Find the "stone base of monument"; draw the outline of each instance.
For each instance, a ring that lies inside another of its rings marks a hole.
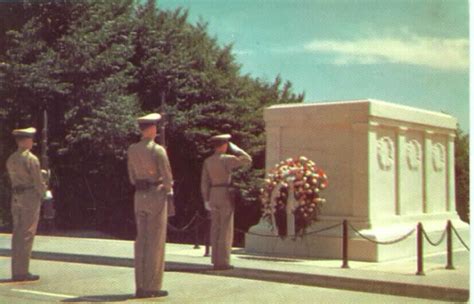
[[[273,256],[311,258],[338,259],[342,259],[342,221],[327,221],[314,223],[303,237],[291,237],[280,238],[268,222],[262,221],[257,225],[252,227],[246,235],[245,240],[245,249],[247,253],[268,255]],[[359,228],[362,223],[350,225],[360,233],[358,234],[349,226],[348,256],[349,260],[377,262],[416,257],[417,253],[417,235],[416,230],[417,222],[406,222],[402,223],[370,228]],[[422,222],[424,230],[432,242],[438,242],[442,236],[447,224],[446,215],[443,215],[443,219],[437,219],[427,220]],[[469,246],[469,225],[452,216],[451,222],[465,243]],[[424,255],[436,253],[447,253],[446,236],[438,246],[432,246],[425,238],[423,242]],[[453,250],[465,249],[453,231],[452,238]],[[402,238],[414,230],[407,238]],[[328,230],[324,228],[337,226]]]

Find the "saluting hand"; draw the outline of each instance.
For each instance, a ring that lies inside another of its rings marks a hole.
[[[233,154],[238,154],[236,155],[242,154],[242,152],[243,150],[235,144],[233,142],[229,142],[229,152]]]

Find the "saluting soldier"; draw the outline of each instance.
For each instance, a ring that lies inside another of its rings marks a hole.
[[[41,202],[46,190],[46,185],[42,177],[39,160],[31,151],[33,144],[33,138],[36,132],[36,128],[27,128],[25,129],[15,129],[12,133],[15,138],[18,148],[8,159],[6,165],[11,182],[12,192],[11,210],[13,221],[12,246],[12,281],[32,281],[39,280],[39,276],[29,273],[29,266],[34,238],[37,230],[40,212]]]
[[[234,207],[229,190],[231,183],[231,176],[232,170],[246,165],[251,164],[252,160],[249,154],[231,142],[229,142],[231,135],[227,134],[210,137],[209,142],[214,147],[214,154],[209,157],[204,161],[201,179],[201,190],[206,209],[211,211],[211,237],[212,263],[215,270],[224,270],[234,268],[230,263],[230,257],[233,238],[233,229]],[[232,154],[226,154],[228,148]]]
[[[157,134],[157,124],[161,117],[158,113],[153,113],[137,119],[142,136],[139,142],[131,145],[128,150],[128,170],[130,181],[135,186],[134,206],[137,229],[137,234],[135,242],[135,267],[136,297],[140,298],[159,297],[167,296],[168,292],[161,289],[165,263],[164,258],[167,222],[167,197],[172,191],[172,174],[166,150],[154,141]]]

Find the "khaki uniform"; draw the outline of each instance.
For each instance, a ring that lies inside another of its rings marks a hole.
[[[137,181],[146,180],[154,184],[148,191],[136,190],[134,197],[134,205],[137,229],[137,235],[135,243],[135,276],[137,289],[149,291],[157,291],[161,290],[163,273],[165,264],[164,257],[167,222],[167,206],[166,195],[171,191],[172,183],[172,174],[167,154],[164,148],[153,141],[149,139],[143,139],[139,142],[131,145],[128,150],[128,171],[130,180],[133,185],[136,185]]]
[[[28,275],[30,257],[39,219],[41,200],[46,190],[46,186],[42,178],[39,159],[27,149],[19,149],[8,158],[6,165],[11,182],[13,191],[12,196],[11,209],[13,220],[12,247],[12,277]]]
[[[216,152],[205,160],[203,167],[201,179],[201,190],[204,201],[209,203],[211,210],[211,236],[212,262],[214,266],[223,267],[230,265],[230,257],[233,238],[233,222],[234,206],[229,195],[229,187],[231,180],[231,173],[233,169],[249,164],[253,161],[250,156],[241,149],[239,156],[230,155]]]

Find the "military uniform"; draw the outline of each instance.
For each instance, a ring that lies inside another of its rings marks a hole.
[[[33,276],[28,272],[34,237],[36,233],[38,224],[41,204],[41,200],[46,190],[46,186],[43,180],[38,158],[27,149],[19,146],[18,150],[9,157],[6,164],[12,187],[12,196],[11,209],[13,221],[12,246],[12,278],[17,281],[32,280],[39,279],[39,276]],[[33,127],[26,129],[18,129],[13,131],[14,137],[33,137],[36,131]]]
[[[135,243],[135,278],[138,297],[146,297],[150,293],[155,293],[161,290],[165,262],[164,256],[167,226],[167,194],[171,192],[172,184],[172,174],[167,154],[164,148],[156,143],[150,138],[144,138],[139,142],[131,145],[128,150],[128,170],[130,181],[135,187],[134,202],[134,207],[137,229],[137,235]],[[138,119],[139,124],[159,120],[159,114],[151,114]]]
[[[251,163],[253,159],[244,151],[231,143],[229,144],[236,155],[232,155],[217,151],[205,160],[203,166],[201,180],[201,190],[204,202],[210,210],[211,216],[211,235],[212,263],[216,269],[226,269],[231,267],[230,262],[230,257],[233,238],[233,227],[234,205],[229,194],[229,189],[232,170]],[[230,135],[225,134],[210,138],[211,143],[227,142],[230,138]]]

